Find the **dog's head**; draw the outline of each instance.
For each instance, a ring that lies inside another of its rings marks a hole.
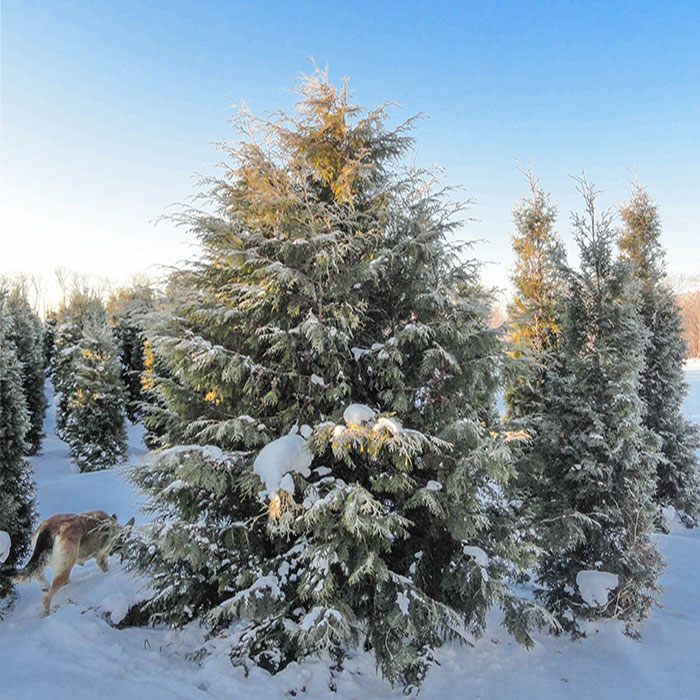
[[[135,518],[131,517],[124,525],[119,525],[117,514],[113,514],[110,516],[114,525],[114,533],[111,551],[113,553],[117,553],[123,550],[124,544],[130,533],[135,523]]]

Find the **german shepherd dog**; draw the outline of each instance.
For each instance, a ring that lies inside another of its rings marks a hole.
[[[113,547],[124,531],[130,529],[134,523],[133,517],[124,525],[119,525],[116,515],[109,516],[105,511],[91,511],[80,514],[57,514],[43,521],[32,536],[33,553],[29,561],[22,569],[8,572],[13,583],[28,583],[37,580],[41,588],[46,594],[43,599],[43,616],[50,615],[52,598],[58,590],[68,582],[75,563],[82,565],[93,557],[102,571],[108,571],[108,557]],[[49,565],[52,569],[53,577],[50,585],[45,576],[45,570]]]

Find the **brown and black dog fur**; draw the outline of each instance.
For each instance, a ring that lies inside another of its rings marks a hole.
[[[124,525],[119,525],[116,515],[109,516],[106,512],[97,510],[79,514],[57,514],[43,521],[36,530],[32,539],[33,553],[25,567],[11,574],[12,583],[29,583],[37,579],[42,590],[46,592],[43,601],[43,611],[44,617],[50,613],[52,599],[56,592],[69,581],[71,572],[76,563],[82,565],[93,557],[102,571],[108,571],[108,557],[113,546],[124,530],[132,527],[134,523],[133,517]],[[45,576],[45,570],[49,565],[52,569],[53,577],[50,585]]]

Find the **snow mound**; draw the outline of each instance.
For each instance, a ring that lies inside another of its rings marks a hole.
[[[618,575],[607,572],[594,570],[582,570],[577,573],[576,579],[576,583],[582,598],[591,607],[598,607],[606,604],[609,596],[609,592],[615,589],[619,583]]]
[[[118,625],[125,617],[128,612],[130,605],[129,599],[122,591],[118,591],[108,596],[102,601],[102,606],[104,610],[109,611],[109,616],[112,623]]]
[[[260,477],[269,493],[274,493],[280,490],[280,484],[284,476],[292,472],[296,472],[306,476],[310,475],[310,466],[314,457],[306,448],[306,441],[301,435],[289,434],[271,442],[262,449],[256,458],[253,467],[254,472]]]
[[[375,417],[375,413],[373,409],[364,404],[353,403],[347,406],[343,414],[343,418],[347,425],[361,425],[373,421]]]
[[[0,564],[5,562],[9,555],[11,547],[11,539],[8,533],[4,531],[0,530]]]

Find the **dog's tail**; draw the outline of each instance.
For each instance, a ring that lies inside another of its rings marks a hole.
[[[21,569],[16,569],[3,572],[10,577],[12,583],[28,583],[34,580],[34,578],[42,572],[48,564],[48,561],[53,549],[53,535],[48,529],[44,529],[39,532],[37,537],[32,555],[27,564]]]

